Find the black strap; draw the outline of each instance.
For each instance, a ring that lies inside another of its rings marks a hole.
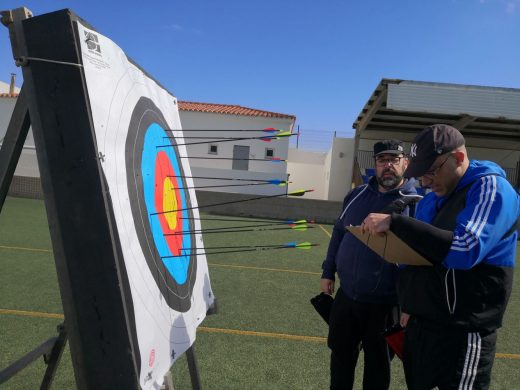
[[[410,196],[401,196],[390,203],[383,208],[379,213],[386,214],[391,214],[393,213],[400,214],[404,211],[407,206],[411,206],[417,202],[417,198]]]

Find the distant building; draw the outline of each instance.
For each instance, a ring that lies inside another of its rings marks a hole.
[[[253,138],[260,138],[273,134],[264,132],[264,129],[273,128],[285,131],[292,131],[295,124],[296,116],[235,105],[179,101],[179,111],[181,122],[185,137],[207,137],[208,139],[186,138],[187,143],[203,142],[198,144],[187,145],[187,149],[193,176],[206,177],[269,180],[273,179],[282,180],[287,180],[287,164],[274,162],[276,157],[284,160],[288,158],[289,141],[288,137],[268,142]],[[207,188],[208,191],[232,192],[267,195],[283,193],[286,189],[271,185],[238,186],[239,182],[217,180],[195,179],[195,186],[200,187],[227,184],[238,185],[231,187],[215,187]],[[223,140],[218,138],[232,138],[232,140]]]
[[[179,112],[182,128],[186,130],[184,136],[201,137],[205,138],[184,138],[178,143],[190,143],[203,142],[198,144],[186,145],[193,176],[202,177],[252,179],[251,180],[287,180],[287,164],[268,161],[274,158],[287,159],[289,139],[285,138],[270,142],[246,139],[271,135],[261,130],[268,128],[274,128],[292,132],[295,121],[295,116],[266,111],[234,105],[203,103],[179,101]],[[29,131],[15,174],[11,190],[12,194],[31,196],[41,196],[39,173],[32,131]],[[212,187],[218,185],[241,184],[250,183],[242,181],[195,179],[195,187],[204,186],[209,191],[216,191],[246,193],[266,195],[284,193],[287,189],[271,185],[257,185],[222,187]],[[4,137],[20,90],[0,81],[0,145]],[[241,140],[224,140],[220,138],[247,138]],[[207,130],[226,130],[216,132]],[[11,87],[12,93],[8,93]]]
[[[293,148],[289,148],[288,170],[292,184],[289,185],[289,191],[300,189],[314,189],[314,192],[306,194],[305,199],[314,199],[334,201],[342,201],[348,191],[351,187],[352,179],[352,166],[354,159],[354,139],[336,137],[332,139],[332,144],[328,152],[319,152]]]

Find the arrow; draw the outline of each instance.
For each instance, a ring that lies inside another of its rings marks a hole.
[[[179,156],[179,158],[184,159],[195,159],[216,160],[227,160],[248,161],[257,161],[272,162],[277,163],[282,162],[286,162],[288,161],[279,157],[274,157],[267,159],[247,158],[243,158],[221,157],[211,157],[195,156],[197,157],[191,156]]]
[[[246,219],[248,220],[240,219],[219,218],[197,217],[180,217],[180,219],[194,220],[209,221],[219,221],[242,222],[246,223],[253,222],[268,222],[265,220],[256,220]],[[277,222],[272,222],[260,225],[254,225],[257,226],[268,226],[275,225],[290,224],[288,225],[295,224],[312,224],[316,223],[312,220],[308,221],[303,219],[304,220],[288,220]]]
[[[262,196],[253,198],[238,200],[226,202],[219,203],[206,205],[194,207],[190,207],[178,209],[170,210],[159,212],[151,213],[150,216],[170,213],[194,209],[224,205],[237,203],[255,200],[272,198],[286,196],[296,196],[300,197],[309,192],[313,192],[313,189],[309,190],[305,190],[301,189],[303,190],[299,190],[287,193],[275,195]]]
[[[207,136],[165,136],[161,138],[166,139],[199,139],[222,140],[229,140],[260,139],[276,139],[293,135],[298,135],[298,133],[291,133],[291,131],[285,131],[273,129],[274,130],[261,130],[264,132],[274,133],[275,132],[280,132],[277,134],[267,136],[246,138],[242,137],[239,138],[235,137],[229,137]]]
[[[273,133],[278,132],[282,132],[286,131],[282,129],[277,129],[270,127],[271,128],[259,129],[164,129],[167,131],[171,131],[194,132],[192,131],[201,132],[262,132]]]
[[[231,250],[211,252],[203,251],[205,252],[194,252],[195,255],[221,254],[226,253],[250,252],[253,251],[278,250],[281,249],[299,249],[306,250],[319,245],[307,242],[305,242],[298,244],[295,242],[290,242],[290,243],[278,245],[251,246],[240,246],[218,247],[208,247],[204,249],[233,249]],[[173,256],[162,256],[161,259],[174,258],[186,256],[186,254],[181,255]],[[188,250],[199,249],[195,247],[190,248],[184,248],[184,250]]]
[[[271,142],[271,140],[277,140],[280,138],[287,137],[299,134],[297,133],[284,132],[286,133],[282,133],[274,135],[258,137],[241,137],[211,141],[190,142],[184,143],[178,143],[177,146],[190,145],[204,144],[211,143],[215,143],[228,142],[242,140],[261,140],[267,142]],[[161,148],[170,147],[174,146],[171,143],[166,145],[159,145],[155,148]],[[167,137],[170,138],[177,138],[175,137]]]
[[[282,180],[274,179],[255,179],[233,178],[215,177],[199,176],[177,175],[169,175],[168,177],[186,178],[199,179],[218,180],[239,181],[243,181],[268,183],[272,184],[274,184],[270,182],[282,182]]]
[[[269,181],[257,183],[238,184],[216,185],[199,186],[183,187],[173,187],[173,189],[192,189],[213,188],[236,187],[241,186],[245,186],[268,185],[276,185],[280,187],[283,187],[293,182],[282,181],[280,180],[271,180]],[[176,177],[174,176],[167,176],[170,177]]]
[[[230,227],[214,228],[193,230],[183,231],[185,232],[167,233],[163,236],[175,236],[182,235],[190,233],[201,233],[205,234],[220,233],[243,232],[264,231],[285,230],[289,230],[304,231],[308,228],[314,228],[313,226],[309,227],[303,223],[298,225],[291,225],[288,227],[268,228],[264,228],[255,226],[236,226]],[[254,229],[243,229],[248,227],[254,227]]]
[[[293,135],[298,135],[298,133],[292,133],[289,131],[285,132],[280,132],[280,133],[273,136],[260,137],[261,140],[267,142],[271,142],[271,140],[277,140],[284,137],[289,137]]]

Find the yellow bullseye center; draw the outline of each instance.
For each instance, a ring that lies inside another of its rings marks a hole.
[[[166,177],[163,183],[163,210],[168,211],[177,210],[178,204],[176,196],[174,187],[170,179],[171,178]],[[170,212],[164,214],[167,223],[170,230],[174,230],[177,226],[177,212],[176,211]]]

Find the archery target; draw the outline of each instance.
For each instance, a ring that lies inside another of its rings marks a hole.
[[[124,299],[131,305],[128,321],[136,340],[135,347],[141,388],[154,389],[159,387],[172,364],[195,340],[197,327],[203,320],[214,300],[205,256],[197,253],[203,252],[202,234],[193,232],[201,229],[195,193],[185,146],[177,144],[176,137],[183,137],[176,99],[129,60],[121,49],[110,40],[78,23],[84,72],[89,97],[101,171],[107,185],[109,206],[116,224],[117,240],[121,250],[130,292]],[[94,39],[95,34],[96,48],[89,48],[84,37],[90,42]]]
[[[134,220],[143,222],[136,226],[139,241],[153,276],[163,296],[170,307],[174,310],[184,312],[190,309],[190,299],[196,273],[196,243],[193,232],[193,212],[189,196],[186,190],[186,181],[175,139],[165,129],[167,125],[160,112],[150,99],[142,97],[137,103],[131,116],[126,144],[126,166],[128,187],[130,198],[137,201],[130,203]]]

